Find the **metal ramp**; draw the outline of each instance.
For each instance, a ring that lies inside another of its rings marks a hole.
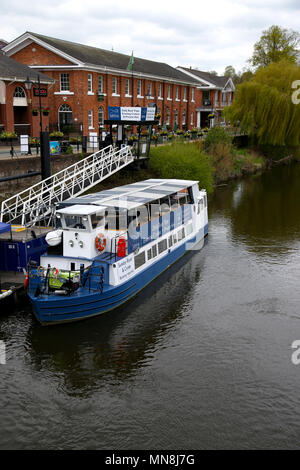
[[[1,220],[11,224],[19,224],[25,227],[30,227],[42,221],[47,225],[51,225],[55,210],[55,204],[72,197],[78,196],[134,161],[130,146],[127,146],[118,151],[111,145],[89,156],[61,171],[2,202],[1,209]]]

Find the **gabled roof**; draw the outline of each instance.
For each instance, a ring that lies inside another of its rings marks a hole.
[[[11,58],[4,55],[5,54],[0,54],[0,79],[9,80],[25,81],[28,76],[32,80],[37,80],[39,75],[41,83],[48,83],[50,84],[54,82],[54,80],[46,75],[38,72],[25,65],[18,62]]]
[[[9,53],[10,48],[30,38],[33,40],[36,39],[46,47],[50,46],[52,51],[60,52],[64,54],[69,60],[73,58],[76,64],[80,63],[83,67],[89,65],[103,67],[120,71],[126,71],[129,62],[130,56],[116,52],[60,39],[46,36],[32,32],[27,32],[7,45],[4,49]],[[196,84],[197,80],[192,77],[187,77],[187,75],[175,68],[165,63],[134,57],[133,73],[157,76],[175,81],[182,82],[189,84]]]
[[[232,84],[234,90],[234,86],[230,78],[231,77],[223,76],[218,76],[214,74],[208,72],[200,71],[200,70],[183,67],[178,67],[178,69],[183,71],[184,73],[188,73],[190,76],[193,75],[198,78],[199,81],[203,80],[202,83],[206,82],[209,84],[218,88],[225,88],[228,82]]]

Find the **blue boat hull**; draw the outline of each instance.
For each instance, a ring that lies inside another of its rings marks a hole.
[[[50,295],[52,296],[42,295],[36,297],[31,293],[28,294],[33,308],[34,313],[39,322],[45,325],[69,322],[84,319],[104,313],[114,309],[125,303],[133,297],[147,285],[173,264],[196,244],[202,240],[208,232],[208,225],[194,237],[168,253],[164,256],[129,280],[118,286],[112,286],[102,292],[89,292],[85,289],[80,288],[70,296]]]

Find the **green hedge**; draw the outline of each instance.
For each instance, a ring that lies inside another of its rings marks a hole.
[[[150,155],[150,169],[160,178],[195,180],[199,181],[200,188],[205,188],[209,194],[213,189],[213,167],[208,156],[204,152],[198,143],[187,143],[175,142],[169,145],[153,148],[151,148]]]

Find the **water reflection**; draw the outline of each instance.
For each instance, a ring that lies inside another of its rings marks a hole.
[[[300,164],[292,164],[287,168],[278,167],[269,172],[253,176],[242,181],[230,184],[218,190],[210,206],[210,210],[214,218],[219,217],[221,213],[230,223],[233,242],[246,244],[249,250],[261,255],[275,257],[292,253],[298,248],[300,229]],[[231,199],[231,204],[227,203]]]
[[[173,329],[189,312],[182,308],[187,299],[191,296],[191,292],[200,279],[202,266],[205,255],[205,246],[202,251],[192,252],[186,255],[145,289],[134,299],[124,307],[104,315],[82,322],[45,328],[33,322],[27,334],[28,355],[27,359],[36,370],[47,370],[48,375],[60,376],[61,386],[67,394],[86,396],[96,389],[103,386],[134,378],[137,370],[149,365],[158,347],[167,347],[168,343],[167,337],[168,331]]]

